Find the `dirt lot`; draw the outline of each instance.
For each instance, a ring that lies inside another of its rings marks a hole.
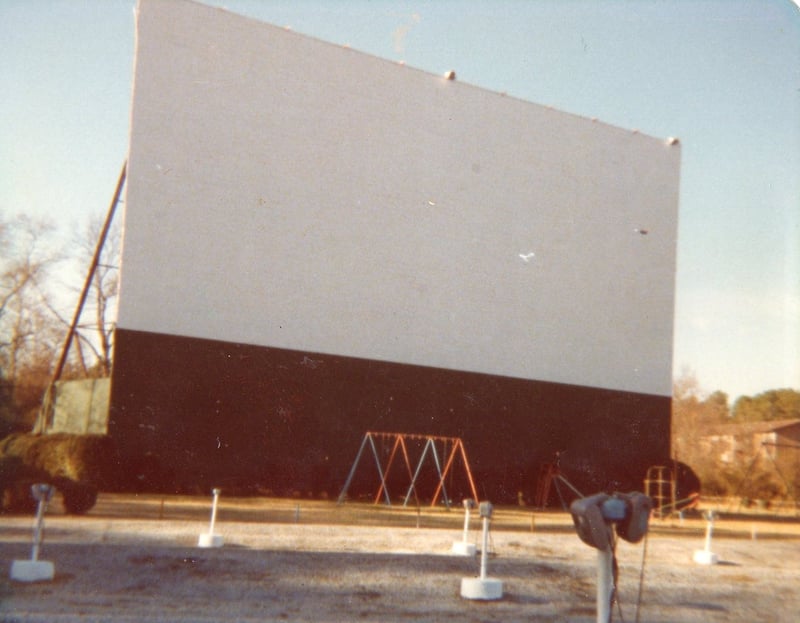
[[[465,600],[460,595],[461,578],[478,576],[481,558],[452,556],[451,545],[462,538],[462,509],[422,509],[261,498],[221,499],[215,532],[224,537],[224,546],[215,550],[196,547],[199,534],[209,531],[210,498],[103,495],[88,516],[65,516],[56,500],[48,511],[40,559],[54,562],[56,578],[48,583],[11,582],[9,572],[13,560],[30,558],[32,516],[0,516],[0,622],[70,623],[75,622],[358,621],[504,621],[595,621],[596,552],[577,539],[568,514],[519,508],[496,508],[490,536],[488,575],[503,581],[503,598],[488,602]],[[644,565],[639,622],[800,621],[800,520],[795,516],[722,516],[715,524],[712,548],[722,561],[714,566],[697,565],[692,559],[694,550],[703,548],[704,523],[700,518],[653,520],[648,541],[635,545],[620,541],[617,551],[621,610],[614,611],[614,621],[636,621],[643,557]],[[480,546],[480,518],[473,518],[470,539]]]

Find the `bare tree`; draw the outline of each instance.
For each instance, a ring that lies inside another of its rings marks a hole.
[[[115,224],[110,229],[103,243],[98,263],[90,276],[90,289],[78,328],[76,346],[79,361],[85,375],[104,377],[111,375],[112,343],[119,278],[120,227]],[[103,227],[103,219],[93,216],[88,222],[84,230],[75,236],[75,247],[79,252],[76,260],[85,273],[91,264]],[[93,361],[87,365],[85,353],[86,348],[92,353]]]
[[[61,258],[53,243],[54,228],[50,223],[20,215],[10,220],[4,220],[0,215],[0,242],[4,251],[0,256],[0,374],[9,388],[7,394],[17,417],[34,407],[41,397],[59,338],[57,322],[52,312],[52,302],[47,283],[51,269]]]
[[[719,480],[720,467],[716,457],[710,453],[704,439],[720,425],[728,421],[730,416],[727,393],[716,391],[707,396],[703,391],[695,375],[691,370],[682,370],[680,375],[674,380],[672,408],[672,449],[675,458],[691,466],[706,485]]]

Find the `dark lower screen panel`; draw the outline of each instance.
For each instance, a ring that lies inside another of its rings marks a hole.
[[[117,329],[109,430],[119,451],[122,470],[119,488],[158,491],[205,492],[215,485],[234,490],[335,497],[342,488],[366,430],[462,437],[480,496],[499,503],[533,498],[540,467],[560,452],[560,466],[567,479],[585,494],[604,489],[640,489],[647,466],[664,463],[669,456],[670,398],[521,379]],[[375,492],[379,481],[372,457],[361,462],[351,489],[352,494]],[[451,498],[468,493],[461,484],[452,483]]]

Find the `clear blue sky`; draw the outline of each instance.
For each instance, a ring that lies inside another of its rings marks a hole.
[[[800,10],[792,0],[690,0],[632,1],[438,0],[434,2],[214,0],[212,4],[320,38],[436,73],[455,69],[459,80],[659,137],[677,136],[683,145],[675,339],[675,372],[690,368],[706,391],[723,390],[733,398],[782,387],[800,388]],[[7,216],[20,212],[50,217],[67,227],[105,213],[126,152],[134,41],[133,0],[0,0],[0,212]]]

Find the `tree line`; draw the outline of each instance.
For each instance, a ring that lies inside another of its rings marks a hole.
[[[90,267],[103,222],[101,217],[90,217],[82,227],[76,227],[70,232],[62,232],[50,221],[23,215],[8,216],[0,212],[0,438],[11,432],[31,430],[45,391],[52,380],[55,365],[59,357]],[[91,276],[89,292],[61,379],[102,377],[110,375],[113,332],[113,318],[118,284],[119,228],[115,226],[107,240],[98,266]]]
[[[705,395],[692,372],[684,372],[674,381],[672,411],[672,449],[674,458],[689,465],[698,473],[706,495],[738,496],[745,500],[799,499],[800,495],[800,442],[766,443],[761,436],[770,424],[800,422],[800,391],[789,388],[769,390],[753,396],[741,396],[730,406],[728,395],[720,390]]]

